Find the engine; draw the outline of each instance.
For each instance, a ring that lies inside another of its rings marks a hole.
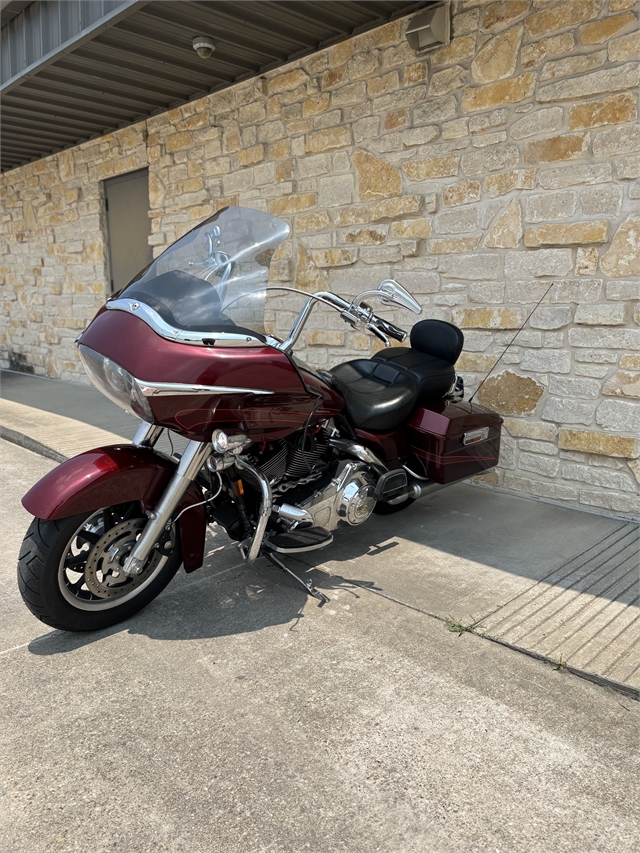
[[[271,482],[276,507],[282,518],[300,522],[332,531],[342,522],[356,526],[367,519],[375,506],[374,492],[376,479],[365,462],[340,459],[336,451],[331,448],[328,435],[323,429],[312,435],[306,435],[302,431],[287,441],[280,442],[270,448],[255,461]]]
[[[297,491],[293,493],[296,508],[307,514],[308,518],[303,519],[316,527],[321,527],[329,531],[335,530],[341,522],[356,526],[364,522],[372,512],[376,503],[374,495],[375,487],[375,479],[366,463],[342,459],[337,462],[333,475],[329,474],[314,486],[312,493],[305,496]],[[281,506],[281,511],[286,510],[286,506]]]
[[[374,492],[377,478],[366,462],[341,458],[337,450],[331,447],[329,435],[322,429],[310,434],[301,431],[290,438],[267,445],[261,452],[249,455],[249,461],[260,469],[270,482],[274,503],[274,513],[280,516],[280,530],[289,530],[300,525],[333,531],[342,523],[358,526],[367,519],[375,507]],[[232,539],[243,539],[245,527],[236,501],[218,501],[212,511],[212,519],[223,525]],[[247,493],[244,500],[251,502],[251,495]],[[245,477],[251,486],[251,477]]]
[[[270,482],[274,496],[285,493],[297,487],[318,479],[327,469],[334,452],[330,449],[327,433],[322,429],[312,434],[301,431],[287,440],[278,441],[268,446],[261,454],[250,457],[250,461],[259,467]]]

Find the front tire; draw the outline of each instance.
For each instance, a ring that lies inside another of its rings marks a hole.
[[[173,578],[181,563],[180,542],[167,537],[159,550],[154,548],[140,575],[126,576],[122,570],[122,565],[147,522],[136,504],[127,504],[56,520],[34,519],[23,542],[18,563],[18,585],[25,604],[38,619],[54,628],[70,631],[90,631],[108,627],[128,618],[149,604]]]

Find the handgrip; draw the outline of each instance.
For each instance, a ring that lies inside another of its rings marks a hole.
[[[387,336],[392,338],[400,342],[404,342],[407,336],[406,332],[388,321],[387,321],[374,315],[372,321],[379,329],[382,332]]]
[[[355,313],[350,310],[341,311],[341,317],[347,322],[355,328],[363,328],[360,324],[364,324],[365,328],[376,336],[385,343],[385,346],[389,346],[389,342],[387,338],[390,337],[403,343],[407,336],[406,332],[388,321],[383,319],[372,313],[370,307],[363,303],[362,305],[355,308]]]

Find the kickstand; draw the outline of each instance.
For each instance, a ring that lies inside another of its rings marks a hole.
[[[265,555],[272,563],[295,579],[299,584],[303,586],[306,592],[311,596],[319,600],[319,608],[331,600],[314,586],[311,581],[305,581],[297,575],[290,569],[273,553]]]

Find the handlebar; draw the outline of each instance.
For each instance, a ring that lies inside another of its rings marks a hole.
[[[400,342],[404,342],[407,336],[406,332],[388,321],[374,314],[366,303],[359,305],[352,303],[347,310],[341,311],[341,315],[345,321],[356,327],[359,325],[376,336],[388,347],[390,343],[388,339],[390,337]]]
[[[320,302],[328,305],[339,311],[342,318],[355,328],[366,329],[380,339],[386,346],[390,346],[389,337],[403,343],[408,335],[405,331],[386,320],[374,314],[370,307],[363,302],[359,304],[355,299],[350,303],[332,292],[324,291],[309,295],[294,324],[286,340],[275,345],[284,352],[291,350],[302,330],[315,302]],[[300,293],[297,289],[279,285],[268,289],[283,290]],[[378,295],[378,291],[371,291],[373,295]]]

